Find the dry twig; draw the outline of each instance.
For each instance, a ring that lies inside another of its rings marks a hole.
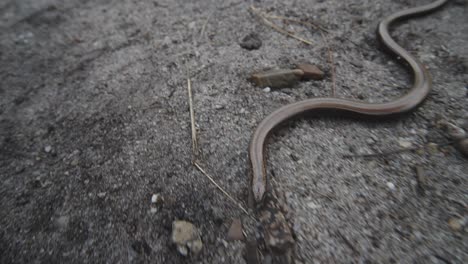
[[[201,29],[198,41],[202,41],[201,40],[204,36],[206,28],[207,25],[213,14],[213,12],[210,12],[203,24]]]
[[[266,16],[256,8],[253,6],[251,6],[251,8],[252,12],[258,16],[262,21],[265,24],[269,26],[275,30],[281,33],[291,37],[304,43],[308,45],[313,45],[312,41],[307,40],[294,34],[294,33],[287,30],[278,26],[269,20],[268,20]]]
[[[189,100],[189,107],[191,124],[192,136],[192,164],[205,176],[226,196],[233,202],[245,213],[254,220],[256,219],[251,216],[245,208],[228,193],[218,184],[214,180],[206,171],[202,168],[197,160],[199,151],[196,132],[195,121],[192,92],[191,82],[188,71],[187,69],[187,85]]]
[[[196,133],[195,120],[193,105],[193,101],[191,83],[190,77],[188,75],[188,70],[187,72],[187,85],[189,100],[189,107],[191,123],[192,146],[192,164],[197,159],[198,153],[198,145]]]
[[[233,202],[246,214],[251,217],[255,220],[242,205],[238,202],[228,193],[219,185],[214,180],[199,164],[196,160],[193,164],[196,168],[210,180],[219,190]]]

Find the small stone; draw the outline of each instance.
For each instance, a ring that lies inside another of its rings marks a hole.
[[[50,153],[52,149],[53,148],[49,145],[45,147],[44,150],[46,153]]]
[[[187,256],[186,250],[188,246],[189,251],[194,254],[198,254],[201,250],[203,246],[199,233],[195,226],[191,223],[186,221],[175,220],[172,225],[172,234],[171,238],[173,243],[177,245],[177,249],[181,255]]]
[[[426,145],[426,149],[429,154],[436,154],[439,150],[438,145],[435,143],[434,143],[431,142]]]
[[[313,202],[309,202],[308,201],[307,206],[312,209],[317,209],[321,207],[321,206]]]
[[[189,29],[193,29],[197,26],[196,25],[195,21],[193,21],[188,24]]]
[[[394,191],[396,189],[395,185],[391,182],[387,182],[386,184],[388,188],[392,191]]]
[[[79,164],[79,160],[76,156],[75,159],[74,157],[70,163],[71,166],[77,166]]]
[[[216,104],[215,107],[216,110],[219,110],[224,109],[224,106],[219,104]]]
[[[244,239],[241,220],[237,218],[238,219],[234,219],[228,232],[227,236],[227,240],[229,241],[242,240]]]
[[[259,87],[268,87],[277,89],[281,88],[292,87],[299,82],[303,75],[303,71],[298,69],[275,69],[271,70],[260,72],[255,73],[250,76],[249,80]]]
[[[240,45],[242,48],[249,50],[255,50],[260,48],[262,44],[262,42],[258,34],[254,32],[252,32],[244,37],[241,42]]]
[[[187,256],[188,254],[188,250],[186,246],[178,245],[177,246],[177,251],[183,256]]]
[[[96,195],[100,198],[104,198],[106,196],[106,192],[101,192]]]
[[[462,230],[463,226],[463,220],[461,219],[455,218],[451,218],[448,220],[448,224],[449,226],[452,230],[457,232]]]
[[[166,36],[163,40],[163,46],[168,47],[172,42],[169,36]]]
[[[271,89],[270,87],[267,87],[263,89],[263,92],[268,93],[272,90]]]
[[[158,209],[155,207],[151,207],[150,209],[150,213],[154,214],[157,213]]]
[[[404,148],[410,148],[412,145],[412,143],[404,139],[402,139],[400,138],[398,142],[401,147]]]
[[[157,193],[159,194],[153,194],[151,198],[151,203],[154,204],[158,205],[162,205],[162,204],[164,201],[164,199],[161,194]]]
[[[322,80],[324,77],[324,72],[317,67],[317,66],[309,64],[300,64],[296,67],[299,69],[303,71],[304,73],[302,77],[305,80]]]

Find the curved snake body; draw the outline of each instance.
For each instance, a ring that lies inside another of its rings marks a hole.
[[[377,35],[385,47],[402,62],[407,64],[412,72],[413,78],[413,85],[409,91],[403,96],[391,102],[380,103],[374,104],[346,99],[334,98],[315,98],[297,102],[283,106],[266,117],[257,127],[251,139],[249,150],[249,154],[252,170],[251,189],[254,199],[257,204],[261,204],[265,195],[267,183],[267,176],[265,164],[265,142],[268,136],[282,123],[307,112],[322,110],[339,110],[367,117],[373,116],[380,117],[387,117],[392,115],[405,113],[418,107],[424,100],[430,91],[432,86],[431,78],[428,72],[421,62],[407,51],[395,42],[389,33],[389,27],[399,21],[428,13],[437,9],[447,2],[447,0],[439,0],[426,5],[412,8],[397,12],[383,19],[379,24],[377,30]]]

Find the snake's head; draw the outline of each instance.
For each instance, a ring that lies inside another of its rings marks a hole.
[[[254,198],[256,203],[259,204],[263,201],[265,194],[266,191],[265,184],[257,183],[255,185],[254,183],[252,189]]]

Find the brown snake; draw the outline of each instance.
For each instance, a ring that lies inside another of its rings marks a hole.
[[[428,72],[420,61],[399,45],[393,40],[389,33],[389,27],[396,22],[409,18],[425,14],[437,9],[449,0],[439,0],[432,3],[422,6],[412,8],[397,12],[383,19],[379,24],[377,30],[377,35],[385,47],[403,63],[407,64],[413,75],[413,86],[405,95],[391,102],[379,103],[375,104],[338,98],[316,98],[304,100],[286,105],[278,109],[266,117],[257,127],[251,139],[249,149],[249,153],[252,171],[251,186],[251,192],[257,205],[261,205],[264,198],[267,187],[267,176],[265,164],[265,141],[274,129],[287,120],[291,119],[307,112],[311,112],[321,110],[331,111],[338,110],[355,114],[365,117],[385,117],[405,113],[418,107],[424,100],[430,91],[432,86],[431,78]]]

